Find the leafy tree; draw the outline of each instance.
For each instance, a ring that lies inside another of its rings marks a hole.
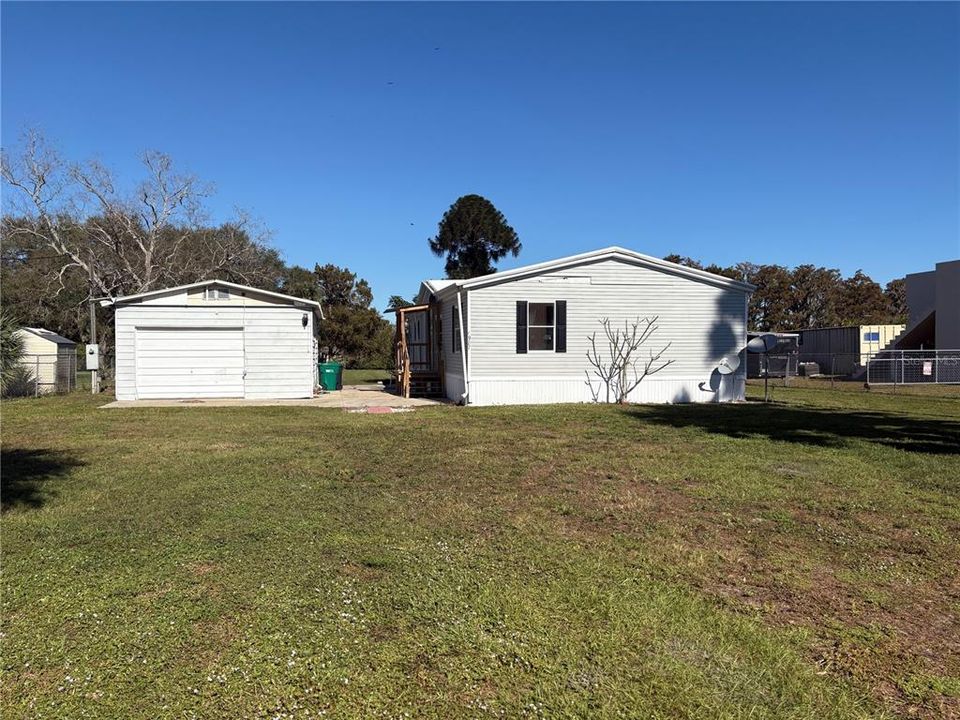
[[[312,274],[316,294],[312,296],[321,301],[326,319],[321,323],[320,336],[328,355],[340,360],[349,367],[366,368],[390,368],[393,361],[393,326],[375,310],[371,307],[373,296],[368,283],[346,268],[328,264],[323,266],[317,265]],[[303,274],[303,268],[299,268],[291,275],[291,282],[297,282],[301,288],[306,288],[307,279]]]
[[[17,379],[18,375],[23,369],[22,361],[24,353],[24,340],[19,332],[20,325],[17,321],[8,311],[0,310],[0,393],[5,395],[11,383]]]
[[[775,331],[787,329],[790,321],[789,312],[789,298],[791,293],[792,275],[788,269],[779,265],[752,266],[748,272],[746,281],[756,286],[748,311],[748,323],[750,329],[762,331]]]
[[[884,297],[886,299],[890,322],[897,323],[906,323],[908,316],[908,310],[906,294],[906,285],[904,277],[888,282],[884,290]]]
[[[891,314],[888,301],[879,285],[858,269],[853,276],[842,281],[839,289],[836,309],[839,325],[879,324],[886,323],[890,318]]]
[[[401,308],[413,306],[416,303],[399,295],[391,295],[388,301],[388,308]]]
[[[507,222],[503,214],[487,199],[479,195],[471,194],[460,197],[445,213],[439,224],[437,235],[429,240],[431,251],[438,256],[446,255],[445,271],[449,278],[462,279],[475,277],[495,272],[494,263],[511,253],[515,258],[523,247],[516,232]]]
[[[320,284],[316,273],[304,267],[293,265],[285,269],[280,285],[280,292],[295,297],[317,301],[324,305],[323,290]]]
[[[696,269],[703,269],[703,266],[701,262],[687,256],[683,256],[673,253],[664,257],[664,260],[677,264]]]
[[[838,270],[805,264],[792,269],[778,265],[759,265],[743,262],[727,267],[712,264],[705,266],[696,259],[672,253],[663,259],[756,285],[750,303],[747,322],[751,330],[777,331],[848,324],[864,324],[904,322],[906,315],[904,280],[891,281],[884,290],[860,270],[845,280]]]
[[[839,324],[837,307],[841,277],[838,270],[805,264],[796,267],[792,273],[787,321],[789,328],[796,329],[834,326]]]
[[[322,301],[331,306],[347,306],[359,308],[368,308],[372,303],[373,295],[369,285],[366,280],[359,278],[347,268],[341,268],[331,264],[321,266],[317,265],[314,271],[318,285],[322,293]]]

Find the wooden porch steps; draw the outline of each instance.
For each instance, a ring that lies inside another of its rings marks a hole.
[[[439,375],[412,375],[410,378],[410,397],[433,398],[439,398],[444,396],[441,380]]]

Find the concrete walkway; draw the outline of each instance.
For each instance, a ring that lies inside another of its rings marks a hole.
[[[115,401],[102,406],[102,409],[161,407],[242,407],[275,406],[337,408],[361,412],[393,412],[409,410],[418,407],[442,405],[447,402],[442,400],[419,398],[404,398],[385,391],[382,385],[347,385],[342,390],[322,394],[310,399],[277,400],[215,399],[176,399],[121,401]]]

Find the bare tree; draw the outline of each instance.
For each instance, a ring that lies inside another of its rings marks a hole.
[[[204,225],[203,202],[211,193],[211,188],[191,175],[176,172],[171,157],[157,151],[145,152],[141,159],[147,175],[131,194],[119,191],[113,175],[102,163],[69,164],[34,130],[24,135],[20,152],[13,156],[4,151],[0,165],[3,181],[16,192],[5,204],[4,236],[31,241],[32,245],[47,250],[59,265],[55,273],[56,294],[66,290],[68,273],[83,273],[90,286],[90,292],[102,296],[137,293],[172,284],[228,274],[241,281],[254,283],[264,254],[270,254],[266,234],[258,230],[245,215],[218,228]]]
[[[594,370],[585,372],[594,402],[599,402],[601,392],[605,390],[605,402],[626,403],[629,395],[645,378],[662,370],[673,363],[673,359],[662,359],[669,346],[669,342],[657,352],[651,350],[644,358],[641,350],[657,330],[658,315],[651,318],[637,318],[633,321],[624,321],[623,327],[614,327],[609,317],[600,320],[607,343],[607,356],[602,355],[597,346],[597,332],[588,337],[591,345],[586,357]],[[594,384],[593,376],[599,380],[599,385]]]

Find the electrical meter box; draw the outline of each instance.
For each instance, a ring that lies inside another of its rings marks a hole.
[[[99,370],[99,344],[88,344],[86,347],[85,359],[86,357],[86,370]]]

